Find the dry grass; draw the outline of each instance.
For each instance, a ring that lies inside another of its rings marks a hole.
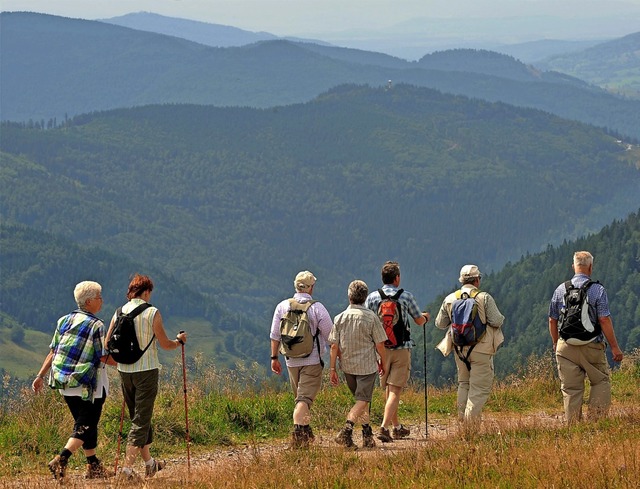
[[[338,447],[332,440],[351,402],[345,391],[325,387],[314,408],[317,442],[308,450],[288,450],[286,440],[290,427],[291,399],[285,388],[266,386],[239,389],[235,378],[234,387],[209,369],[194,369],[194,377],[210,376],[196,381],[191,391],[190,417],[193,430],[198,433],[191,450],[191,471],[187,470],[184,440],[182,392],[164,385],[158,401],[157,423],[160,434],[155,451],[166,455],[169,466],[146,484],[150,487],[290,488],[407,488],[411,487],[526,488],[550,487],[640,488],[640,399],[638,351],[613,375],[614,404],[608,418],[571,427],[564,426],[559,386],[550,368],[532,364],[527,372],[496,384],[480,433],[460,433],[452,414],[455,389],[429,389],[429,437],[424,436],[424,391],[410,389],[404,394],[401,415],[411,425],[412,437],[368,450],[347,451]],[[65,407],[54,393],[36,397],[22,393],[12,400],[16,415],[9,414],[3,404],[1,423],[0,487],[52,487],[52,482],[44,467],[50,453],[55,452],[67,435],[69,420]],[[106,407],[102,425],[101,454],[110,467],[115,455],[115,440],[120,411],[117,395]],[[81,479],[83,459],[78,455],[66,487],[128,487],[114,478],[96,486]],[[375,424],[380,420],[382,399],[379,395],[371,412]],[[66,426],[57,433],[53,426]],[[214,430],[226,430],[222,437]],[[170,376],[167,385],[176,380]]]

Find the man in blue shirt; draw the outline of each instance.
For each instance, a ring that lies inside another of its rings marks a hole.
[[[382,293],[387,297],[393,297],[401,291],[397,298],[401,319],[404,324],[405,330],[401,342],[394,346],[386,345],[384,372],[381,378],[381,386],[385,388],[385,395],[386,401],[383,419],[378,437],[382,442],[392,442],[394,438],[405,438],[410,434],[410,430],[399,423],[398,416],[398,409],[402,389],[406,386],[410,376],[411,362],[411,348],[415,345],[410,337],[410,329],[409,316],[418,325],[423,326],[428,322],[430,315],[426,312],[422,313],[414,297],[411,293],[400,288],[400,268],[398,262],[388,261],[382,266],[381,275],[383,284]],[[364,306],[378,314],[380,305],[384,299],[378,290],[369,294]],[[393,439],[390,430],[393,425]]]
[[[549,308],[549,330],[556,355],[563,396],[566,420],[570,424],[582,420],[582,407],[586,376],[590,381],[589,416],[594,419],[607,414],[611,401],[610,373],[605,352],[606,348],[605,337],[610,346],[614,362],[621,362],[623,354],[617,342],[611,318],[606,290],[600,283],[592,283],[587,292],[590,319],[593,324],[599,323],[602,332],[590,341],[583,344],[571,344],[559,336],[558,324],[562,310],[565,306],[564,301],[566,289],[564,282],[558,286],[554,292]],[[574,252],[573,263],[575,274],[571,280],[573,286],[580,287],[591,278],[594,257],[587,251]]]

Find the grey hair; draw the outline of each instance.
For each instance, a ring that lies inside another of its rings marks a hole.
[[[364,281],[360,280],[354,280],[349,284],[348,289],[348,296],[350,303],[359,305],[364,303],[368,295],[368,286]]]
[[[101,294],[102,287],[99,283],[92,281],[84,281],[77,284],[74,290],[74,297],[77,304],[80,309],[84,309],[87,301],[91,299],[95,298]]]
[[[594,259],[591,253],[587,251],[578,251],[574,253],[573,262],[574,266],[583,267],[588,267],[592,265]]]

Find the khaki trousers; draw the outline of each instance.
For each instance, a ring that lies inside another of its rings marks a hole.
[[[585,345],[576,346],[567,344],[564,340],[560,339],[557,346],[556,355],[559,375],[561,382],[561,390],[563,395],[565,415],[568,423],[572,423],[582,419],[582,407],[585,388],[585,376],[589,379],[590,384],[589,407],[589,417],[595,419],[607,414],[611,401],[611,390],[609,370],[605,352],[606,344],[592,342]]]
[[[468,421],[479,422],[481,418],[481,412],[490,394],[494,377],[494,372],[493,355],[477,352],[473,350],[469,358],[471,366],[470,372],[454,351],[454,357],[456,362],[458,377],[457,408],[458,412],[458,419],[461,421]],[[463,355],[466,355],[467,348],[463,348]]]

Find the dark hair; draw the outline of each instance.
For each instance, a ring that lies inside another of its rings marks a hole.
[[[152,281],[147,275],[134,274],[128,286],[127,299],[130,300],[134,298],[139,297],[146,291],[153,291],[154,286]]]
[[[383,284],[392,284],[395,280],[400,274],[400,268],[398,262],[392,261],[387,261],[383,266],[381,271],[381,275]]]

